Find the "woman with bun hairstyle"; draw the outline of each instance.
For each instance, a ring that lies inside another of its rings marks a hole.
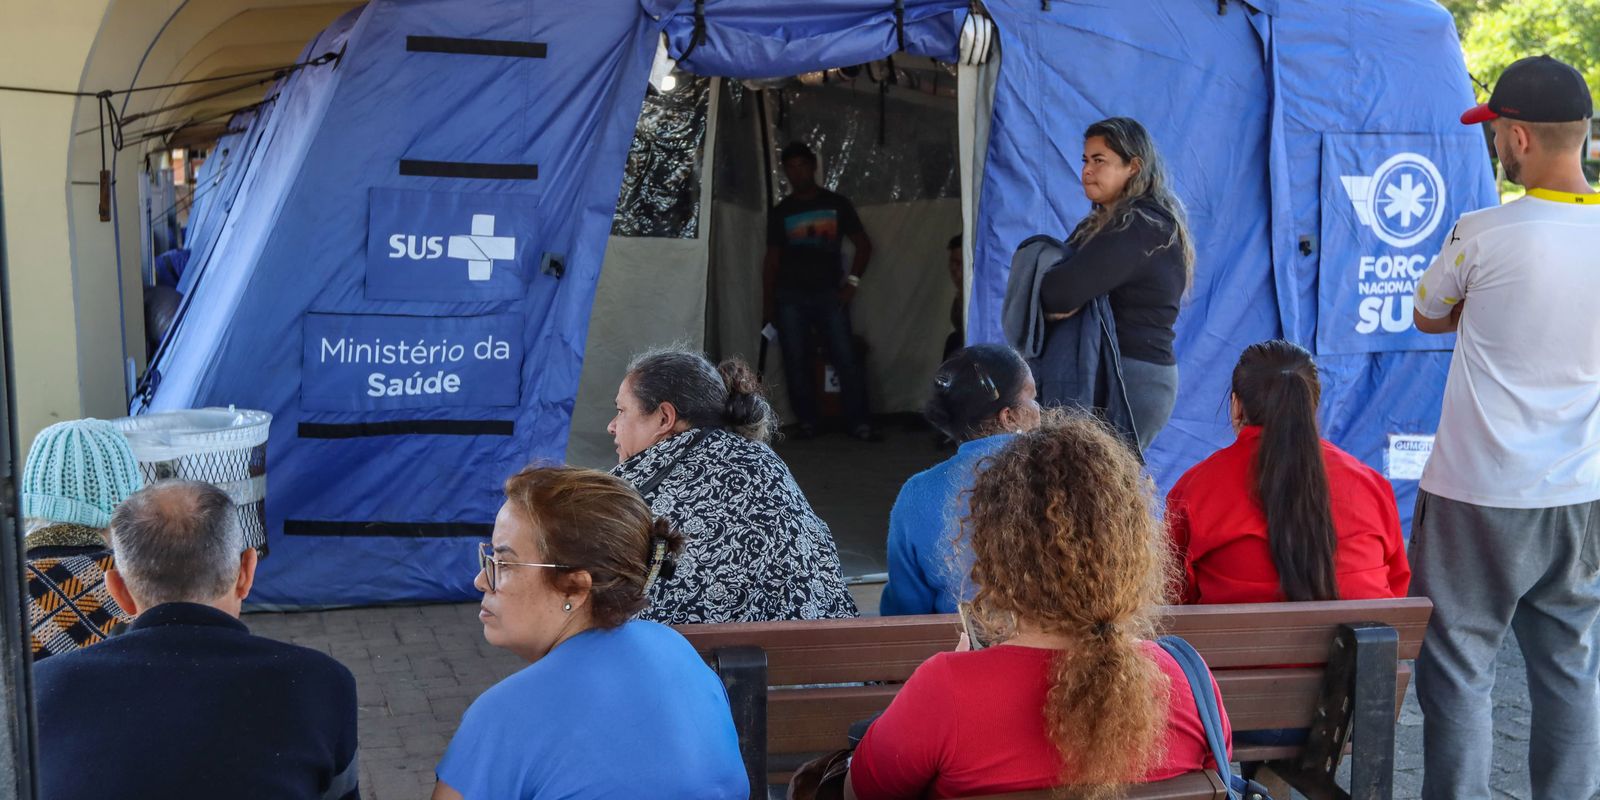
[[[826,524],[815,513],[782,459],[766,445],[777,421],[757,378],[747,365],[735,359],[714,365],[700,353],[673,347],[644,353],[632,361],[615,397],[617,414],[609,426],[621,463],[611,472],[634,485],[655,514],[671,520],[687,539],[677,574],[654,585],[644,618],[669,624],[853,617],[858,612],[843,580],[836,544]]]
[[[530,663],[487,690],[470,705],[436,771],[435,800],[631,797],[746,798],[749,791],[726,694],[721,682],[683,637],[666,626],[634,618],[646,606],[650,584],[671,576],[684,540],[668,522],[654,518],[630,485],[603,472],[569,467],[528,467],[505,482],[506,500],[496,518],[491,542],[480,545],[480,570],[473,584],[483,593],[479,616],[486,640]]]
[[[984,460],[1006,445],[1014,435],[1036,428],[1041,420],[1034,379],[1022,355],[1006,345],[980,344],[957,351],[938,368],[924,413],[929,422],[960,446],[954,456],[906,480],[891,511],[887,547],[889,578],[879,602],[882,616],[942,613],[954,613],[962,595],[970,554],[953,550],[960,517],[964,514],[964,495],[969,492]]]
[[[1074,797],[1115,798],[1126,784],[1162,780],[1213,766],[1196,704],[1182,669],[1152,638],[1169,582],[1170,554],[1154,510],[1153,489],[1136,456],[1106,425],[1085,414],[1054,414],[1036,430],[1014,436],[977,477],[962,532],[973,554],[971,617],[988,648],[937,654],[920,665],[858,744],[848,773],[849,796],[869,800],[966,797],[1073,785]]]
[[[1392,487],[1379,473],[1319,436],[1317,417],[1321,382],[1309,352],[1288,341],[1272,340],[1247,347],[1233,371],[1230,410],[1237,441],[1189,470],[1168,494],[1168,526],[1184,571],[1184,601],[1209,604],[1406,597],[1411,576]]]

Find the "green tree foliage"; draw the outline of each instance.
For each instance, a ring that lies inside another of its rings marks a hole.
[[[1454,15],[1458,31],[1464,33],[1469,29],[1472,18],[1481,11],[1495,10],[1504,5],[1507,0],[1436,0]]]
[[[1524,56],[1547,54],[1573,65],[1583,73],[1600,106],[1600,0],[1440,0],[1455,15],[1469,71],[1480,82],[1491,86],[1507,65]],[[1479,88],[1479,100],[1487,98],[1487,91]]]

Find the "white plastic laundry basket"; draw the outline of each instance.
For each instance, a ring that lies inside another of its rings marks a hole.
[[[146,483],[175,478],[202,481],[219,487],[233,499],[247,543],[265,555],[267,549],[264,504],[266,492],[266,447],[272,416],[264,411],[228,408],[206,408],[140,415],[114,421],[128,439]]]

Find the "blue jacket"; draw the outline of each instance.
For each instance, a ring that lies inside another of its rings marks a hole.
[[[51,657],[35,665],[33,674],[37,716],[40,796],[58,800],[115,796],[124,800],[189,798],[355,800],[358,796],[356,687],[350,671],[325,653],[252,635],[237,618],[209,606],[169,602],[141,613],[125,633],[80,650]]]
[[[1121,370],[1121,357],[1109,295],[1100,295],[1084,305],[1081,311],[1068,319],[1046,323],[1039,294],[1045,272],[1065,267],[1074,249],[1070,245],[1039,234],[1023,242],[1014,253],[1004,307],[1004,328],[1008,341],[1027,358],[1037,385],[1039,404],[1048,407],[1072,406],[1098,414],[1138,453],[1138,437]]]
[[[1003,448],[1014,437],[1009,433],[964,442],[953,457],[911,477],[903,486],[891,511],[887,549],[889,578],[880,599],[880,614],[886,616],[955,612],[972,558],[965,551],[953,559],[951,547],[966,507],[961,495],[974,484],[981,460]]]

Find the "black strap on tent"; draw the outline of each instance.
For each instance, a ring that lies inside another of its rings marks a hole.
[[[904,17],[905,13],[904,0],[895,0],[894,7],[894,13],[896,29],[897,45],[897,52],[903,52],[905,48]]]
[[[426,36],[408,36],[406,40],[407,52],[418,52],[542,59],[547,57],[547,45],[541,42]]]
[[[319,423],[299,422],[297,433],[300,439],[340,439],[363,438],[399,435],[488,436],[509,436],[514,434],[515,424],[513,420],[401,420],[374,422],[344,423]]]
[[[694,25],[689,45],[676,60],[680,62],[686,61],[698,46],[706,41],[707,35],[705,12],[705,0],[695,0],[694,9]]]
[[[291,519],[284,522],[283,533],[288,536],[323,537],[388,537],[411,538],[477,538],[486,539],[492,536],[493,523],[445,522],[402,522],[295,520]]]
[[[897,72],[892,56],[885,59],[886,72],[879,84],[879,126],[878,143],[880,147],[886,145],[887,114],[887,102],[890,84],[898,82]]]
[[[889,90],[889,82],[886,77],[879,85],[879,118],[878,145],[882,146],[886,145],[887,110],[887,101]]]
[[[538,164],[504,164],[403,159],[399,163],[399,174],[403,176],[506,180],[536,180],[538,176]]]

